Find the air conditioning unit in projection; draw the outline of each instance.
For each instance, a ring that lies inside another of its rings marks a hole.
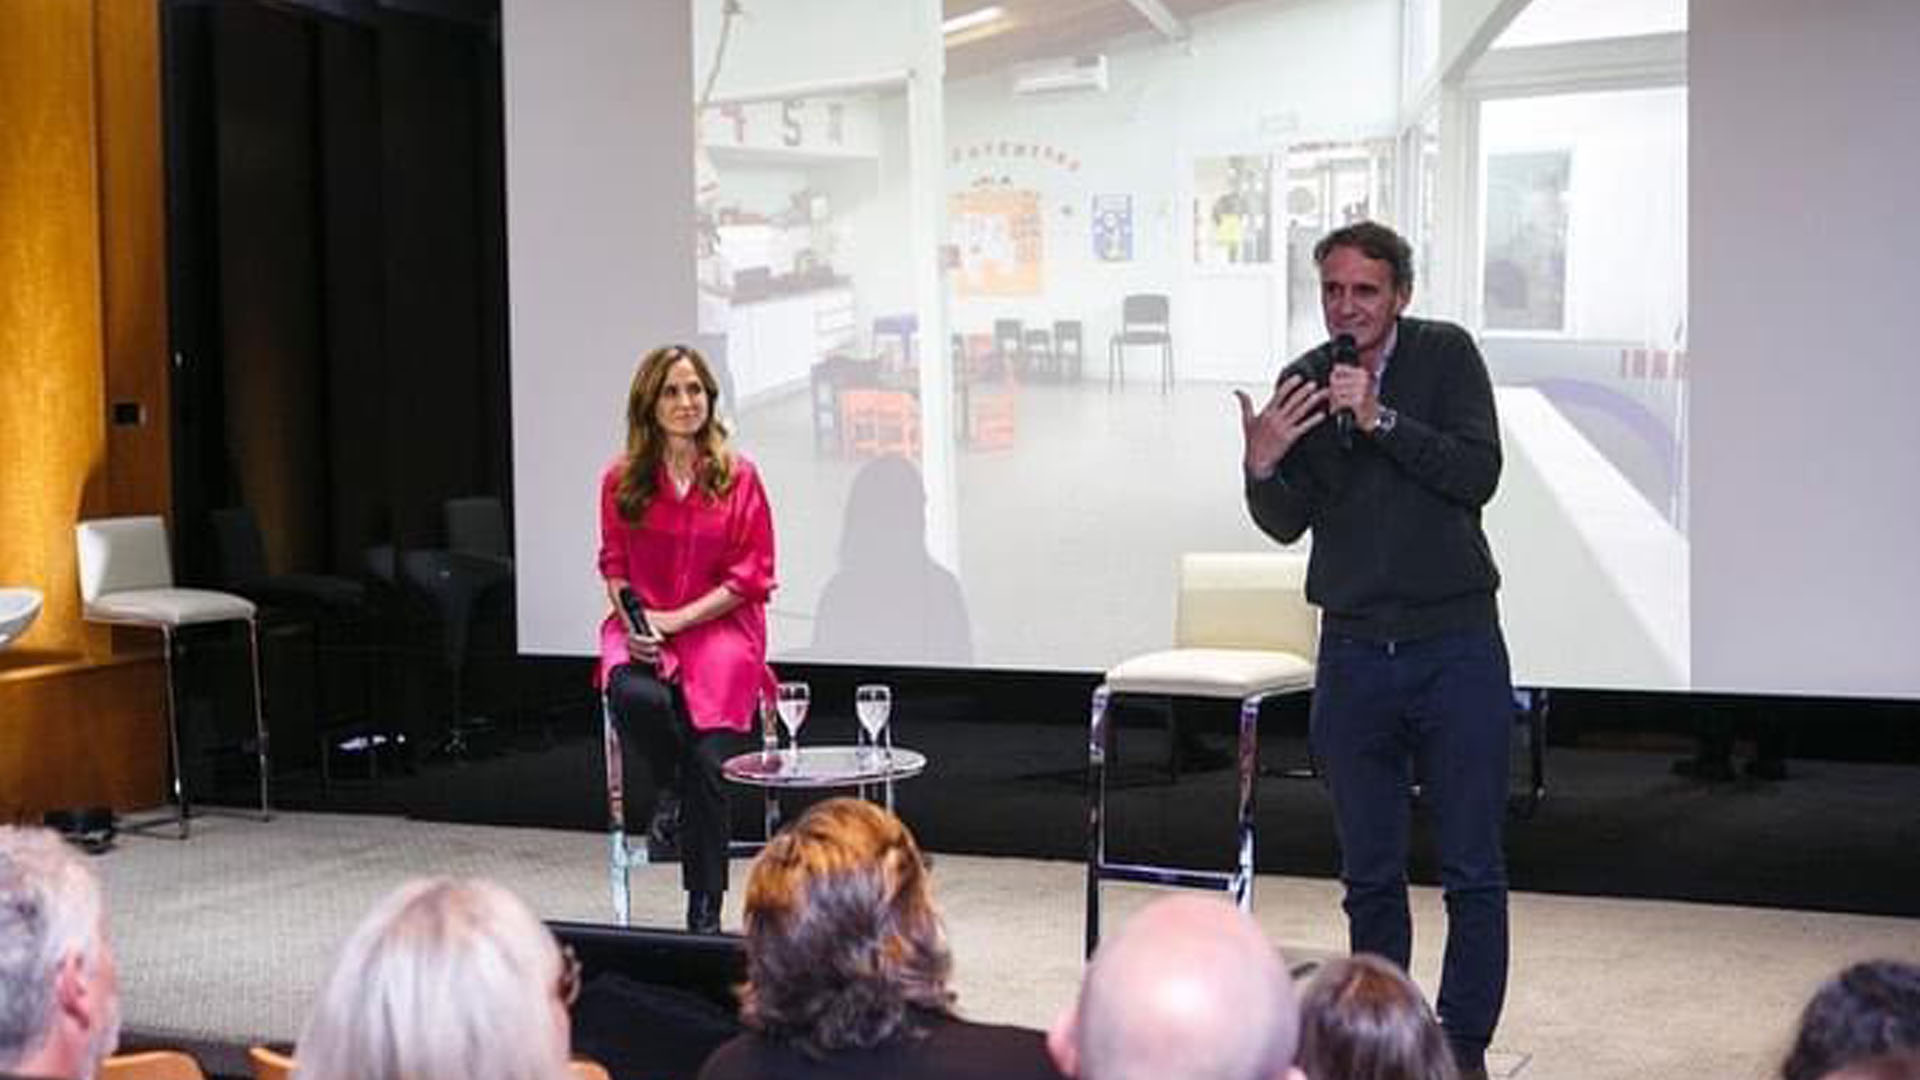
[[[1014,69],[1013,92],[1016,96],[1031,96],[1083,91],[1102,92],[1108,88],[1108,60],[1103,54],[1052,59],[1018,66]]]

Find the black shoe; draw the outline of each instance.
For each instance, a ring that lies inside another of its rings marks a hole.
[[[681,804],[677,793],[670,790],[662,790],[658,796],[647,834],[648,857],[655,861],[667,861],[679,858],[679,838],[681,826]]]
[[[1747,762],[1744,768],[1745,774],[1750,778],[1767,781],[1784,781],[1788,775],[1786,760],[1780,758],[1760,757]]]
[[[723,894],[698,891],[688,893],[687,928],[691,933],[716,934],[721,932],[720,917]]]
[[[1483,1050],[1450,1043],[1449,1049],[1454,1059],[1459,1077],[1463,1080],[1488,1080],[1488,1074],[1485,1063]]]
[[[1674,761],[1671,772],[1679,776],[1711,782],[1731,782],[1735,776],[1731,761],[1725,757],[1713,757],[1695,756]]]

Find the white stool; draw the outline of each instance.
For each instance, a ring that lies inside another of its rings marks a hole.
[[[1189,554],[1182,557],[1174,648],[1132,658],[1110,669],[1093,695],[1089,734],[1088,870],[1085,945],[1090,957],[1099,939],[1101,882],[1115,880],[1228,891],[1243,910],[1251,909],[1255,851],[1254,806],[1258,770],[1257,725],[1260,706],[1270,696],[1311,690],[1319,619],[1304,597],[1306,554],[1280,552],[1249,554]],[[1238,728],[1237,859],[1232,872],[1108,862],[1105,843],[1106,758],[1111,746],[1107,710],[1114,695],[1214,698],[1240,701]]]
[[[190,806],[181,755],[173,675],[174,634],[181,627],[229,621],[246,622],[250,650],[261,821],[271,819],[269,738],[263,715],[256,610],[253,602],[226,592],[174,587],[164,521],[155,515],[82,521],[75,527],[84,620],[91,622],[158,629],[162,634],[167,686],[166,708],[175,810],[173,818],[180,839],[188,838]],[[134,832],[165,822],[161,820],[126,826]]]

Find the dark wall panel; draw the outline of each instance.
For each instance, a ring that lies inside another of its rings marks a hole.
[[[247,5],[216,8],[213,25],[215,106],[217,111],[216,165],[226,438],[240,501],[254,510],[265,539],[269,567],[277,573],[318,564],[325,506],[314,494],[324,489],[322,416],[317,409],[323,360],[316,211],[315,78],[311,24],[300,16]]]

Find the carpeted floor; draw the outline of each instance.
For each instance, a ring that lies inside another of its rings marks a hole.
[[[268,824],[229,818],[203,818],[190,842],[128,837],[95,864],[106,882],[124,992],[129,1042],[187,1046],[215,1072],[240,1075],[248,1043],[292,1040],[340,940],[376,897],[406,877],[422,874],[480,874],[499,880],[523,895],[543,917],[593,921],[608,912],[603,838],[588,832],[437,824],[386,817],[284,813]],[[1851,960],[1880,954],[1920,961],[1920,922],[1909,919],[1519,893],[1513,900],[1514,965],[1507,1011],[1490,1062],[1497,1075],[1564,1080],[1642,1080],[1650,1076],[1764,1077],[1777,1060],[1801,1003],[1821,979]],[[974,1017],[1044,1027],[1070,1002],[1080,969],[1084,872],[1072,862],[941,854],[936,858],[935,887],[952,936],[961,1006]],[[1345,944],[1336,884],[1325,880],[1264,875],[1256,886],[1256,914],[1273,939],[1296,961],[1329,955]],[[635,875],[635,921],[669,926],[681,913],[676,873],[659,869]],[[1418,889],[1415,976],[1434,991],[1443,916],[1436,892]],[[1116,926],[1154,891],[1109,886],[1108,917]],[[737,889],[729,898],[726,926],[738,927]]]

